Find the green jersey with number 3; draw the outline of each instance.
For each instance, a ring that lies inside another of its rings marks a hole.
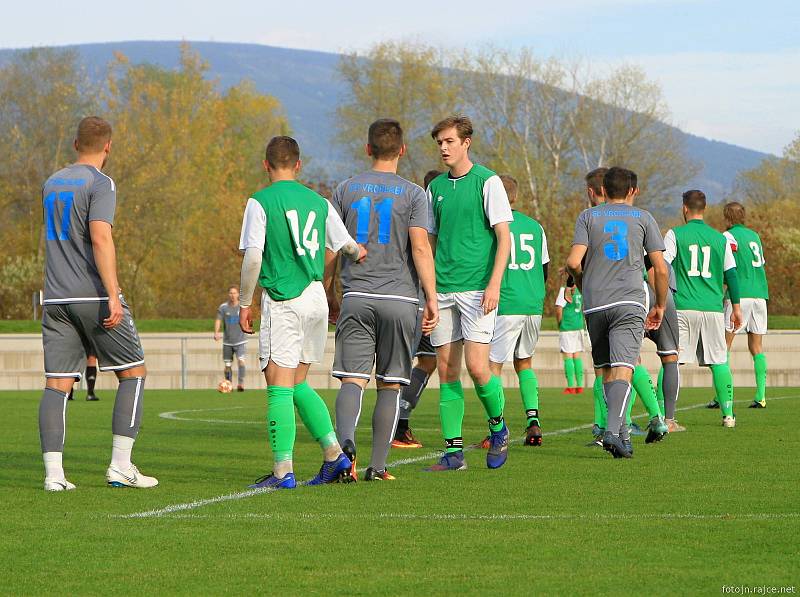
[[[724,272],[736,266],[730,246],[725,236],[701,220],[695,218],[684,225],[670,230],[665,238],[666,250],[665,257],[672,265],[676,276],[677,290],[674,295],[677,310],[693,310],[709,312],[723,312],[724,284]]]
[[[768,285],[764,266],[765,262],[762,243],[758,233],[738,223],[730,228],[725,234],[731,244],[736,263],[741,295],[742,298],[752,298],[769,299]]]
[[[261,205],[266,215],[266,238],[259,282],[273,300],[282,301],[296,298],[314,281],[321,281],[323,276],[325,247],[326,221],[330,203],[314,191],[295,181],[278,181],[254,194],[252,198]]]
[[[549,261],[546,239],[542,226],[535,220],[517,211],[512,211],[513,221],[509,224],[511,241],[510,258],[502,281],[498,315],[542,315],[545,293],[545,283],[543,265]]]

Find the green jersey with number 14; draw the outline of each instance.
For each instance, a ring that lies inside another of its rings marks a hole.
[[[723,312],[724,284],[724,272],[736,266],[730,246],[725,236],[701,220],[695,218],[684,225],[670,230],[665,237],[666,252],[665,259],[672,264],[676,277],[677,289],[674,295],[677,310],[694,310],[708,312]]]
[[[764,267],[765,263],[761,239],[756,232],[738,223],[724,233],[730,243],[736,263],[741,298],[752,298],[769,299],[768,285]]]
[[[512,211],[513,220],[510,224],[511,249],[509,261],[502,281],[498,315],[541,315],[543,311],[545,288],[543,265],[549,261],[546,237],[541,225],[535,220],[517,211]]]

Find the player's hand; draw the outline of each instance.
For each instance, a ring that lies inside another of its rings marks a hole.
[[[357,259],[356,258],[356,263],[361,263],[366,259],[368,252],[365,246],[361,244],[358,244],[359,249],[359,253]]]
[[[429,335],[438,324],[439,322],[439,317],[438,300],[435,298],[427,300],[423,311],[422,332],[425,335]]]
[[[565,287],[564,296],[565,300],[568,304],[572,303],[573,297],[574,287]]]
[[[483,307],[484,315],[489,313],[498,308],[500,293],[500,287],[490,284],[484,291],[483,297],[480,305]]]
[[[341,308],[340,304],[338,300],[335,296],[327,296],[328,304],[328,310],[329,308],[328,321],[330,325],[336,325],[340,314]]]
[[[254,334],[253,327],[251,307],[240,307],[239,316],[239,323],[241,330],[245,333],[250,334]]]
[[[124,313],[120,298],[117,296],[109,296],[108,304],[109,314],[103,321],[103,327],[107,329],[111,329],[117,326],[122,320]]]
[[[664,314],[665,309],[656,305],[650,311],[647,316],[645,324],[645,330],[655,330],[659,328],[663,320]]]
[[[732,306],[731,326],[734,332],[738,331],[741,327],[743,323],[743,317],[740,305],[736,304]]]
[[[215,332],[214,335],[214,339],[215,341],[219,341],[220,339],[220,334],[217,332]]]

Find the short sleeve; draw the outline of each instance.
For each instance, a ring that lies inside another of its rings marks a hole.
[[[724,266],[724,271],[728,271],[729,269],[736,268],[736,262],[733,253],[731,245],[728,241],[725,245]]]
[[[500,222],[509,222],[513,221],[513,215],[506,191],[499,176],[493,175],[486,180],[483,187],[484,211],[489,223],[493,227]]]
[[[113,226],[116,204],[116,188],[113,180],[98,170],[90,194],[88,214],[88,221],[103,221],[108,223]]]
[[[250,248],[254,248],[263,252],[266,240],[266,230],[267,218],[263,206],[253,198],[249,198],[245,210],[241,232],[239,250],[243,252]]]
[[[542,238],[541,259],[541,263],[546,264],[550,262],[549,252],[548,249],[548,245],[545,231],[542,228]]]
[[[427,229],[430,234],[434,235],[438,235],[438,231],[436,226],[433,209],[433,196],[432,191],[430,185],[426,192],[427,197],[428,215],[428,225]]]
[[[677,243],[675,234],[673,229],[670,229],[667,233],[664,238],[665,251],[664,252],[664,257],[667,262],[671,264],[674,260],[677,255]]]
[[[419,186],[413,185],[411,192],[411,210],[409,224],[410,227],[418,227],[428,229],[429,223],[429,203],[425,193]]]
[[[555,303],[556,306],[564,308],[568,304],[566,300],[565,293],[565,287],[562,286],[559,290]]]
[[[589,246],[589,219],[588,210],[584,210],[579,216],[576,221],[573,239],[572,245],[578,245]]]
[[[728,242],[728,243],[731,248],[732,252],[736,253],[738,250],[738,244],[735,238],[729,231],[725,231],[723,234]]]
[[[644,248],[647,253],[650,253],[658,251],[665,251],[665,244],[661,234],[661,232],[654,218],[648,212],[645,227]]]
[[[349,243],[356,243],[349,234],[341,218],[334,209],[329,209],[327,214],[325,226],[326,234],[326,240],[325,244],[326,248],[334,252],[338,252],[343,247]]]
[[[224,310],[223,312],[224,304],[221,304],[218,309],[217,312],[217,319],[223,320],[224,322],[225,317]]]

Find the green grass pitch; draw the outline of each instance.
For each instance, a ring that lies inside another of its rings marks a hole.
[[[147,391],[143,427],[133,458],[144,472],[159,477],[161,485],[152,491],[106,488],[104,474],[110,452],[111,393],[101,392],[102,402],[87,404],[81,391],[69,405],[65,468],[77,491],[44,493],[37,429],[38,392],[0,392],[0,575],[3,594],[235,594],[250,593],[372,595],[589,594],[719,594],[723,585],[797,585],[800,548],[800,440],[794,415],[800,402],[799,388],[769,388],[767,410],[746,410],[752,389],[737,391],[737,428],[722,429],[719,412],[697,408],[709,399],[709,390],[683,390],[678,418],[689,429],[650,447],[636,436],[634,460],[616,461],[599,449],[585,447],[591,419],[592,395],[563,396],[555,389],[542,390],[541,410],[546,439],[541,449],[512,445],[506,467],[487,471],[481,450],[467,452],[468,471],[436,474],[421,472],[439,446],[437,392],[427,390],[411,424],[426,447],[420,450],[392,450],[390,461],[420,459],[391,467],[397,482],[324,486],[250,495],[244,489],[254,478],[270,470],[264,422],[265,397],[261,390],[223,396],[213,391]],[[298,478],[309,479],[319,467],[321,453],[301,427],[294,461]],[[468,393],[464,443],[479,441],[486,431],[475,394]],[[368,461],[372,392],[366,393],[359,437],[362,467]],[[516,390],[507,391],[507,413],[513,436],[523,433],[522,410]]]

